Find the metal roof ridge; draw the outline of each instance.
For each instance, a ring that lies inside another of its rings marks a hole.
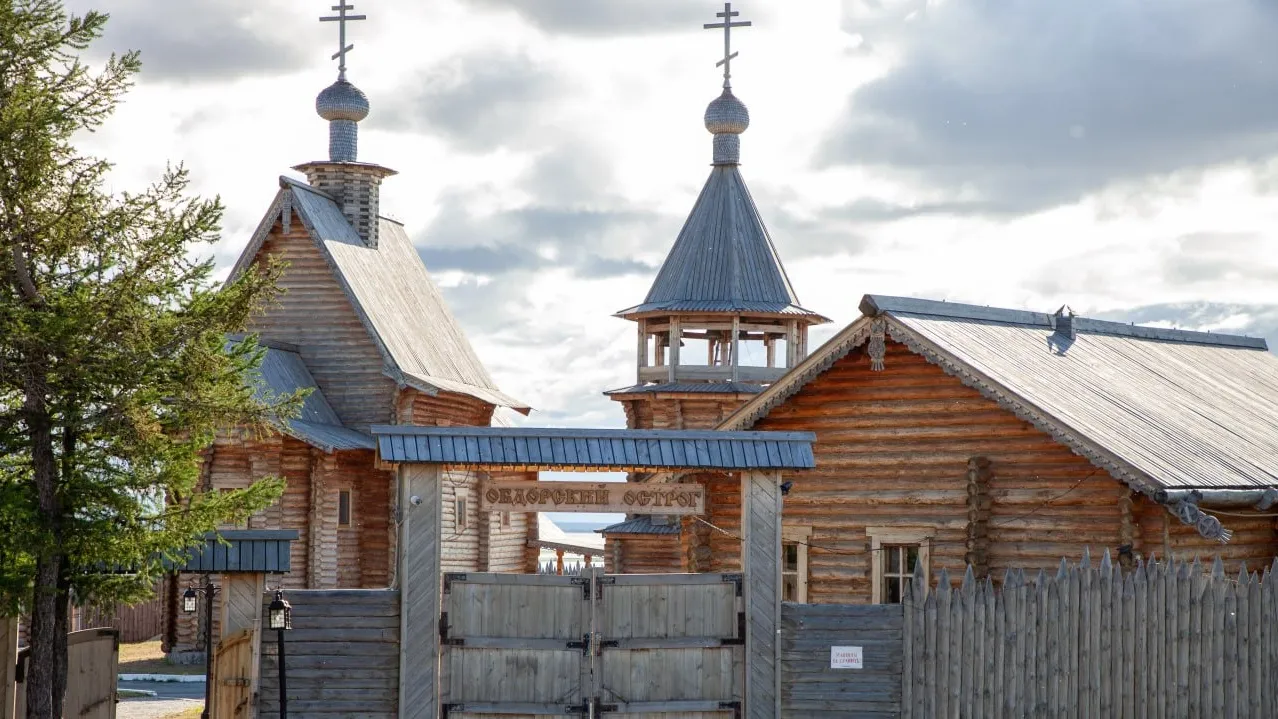
[[[860,311],[869,317],[882,314],[927,316],[952,319],[960,319],[1056,329],[1052,314],[1039,312],[897,296],[866,294],[860,304]],[[1264,350],[1269,350],[1265,339],[1220,333],[1157,327],[1088,318],[1077,316],[1072,319],[1074,332],[1136,338],[1157,341]]]

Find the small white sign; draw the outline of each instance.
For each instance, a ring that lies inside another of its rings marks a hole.
[[[863,660],[862,647],[858,646],[832,646],[830,664],[832,669],[859,669],[863,668]]]

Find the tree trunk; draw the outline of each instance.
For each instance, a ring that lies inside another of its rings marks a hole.
[[[56,639],[57,583],[60,562],[57,557],[42,557],[36,561],[34,600],[31,615],[31,624],[28,640],[30,644],[26,680],[27,719],[58,719],[59,715],[54,713],[53,682],[56,666],[57,643]]]
[[[57,499],[57,467],[53,447],[54,439],[46,395],[47,389],[45,377],[34,373],[25,381],[23,414],[30,434],[32,463],[38,511],[48,523],[37,558],[31,614],[30,647],[27,680],[27,719],[59,719],[61,700],[54,701],[55,678],[61,654],[61,663],[65,666],[66,640],[57,638],[59,627],[65,628],[65,618],[58,622],[59,591],[64,569],[61,547],[60,504]]]
[[[54,668],[52,682],[52,692],[53,717],[63,717],[63,705],[66,693],[68,673],[68,644],[70,605],[70,580],[65,576],[67,569],[64,562],[64,576],[59,579],[56,601],[54,649]]]

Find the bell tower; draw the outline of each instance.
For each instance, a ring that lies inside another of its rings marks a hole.
[[[731,29],[752,24],[731,19],[739,14],[727,2],[721,21],[703,27],[724,30],[723,85],[721,94],[710,103],[705,112],[704,125],[714,138],[711,173],[643,302],[615,314],[637,324],[636,384],[606,393],[625,406],[630,428],[700,429],[712,427],[807,356],[808,327],[830,320],[801,306],[766,227],[740,172],[741,137],[750,123],[748,108],[732,93],[730,66],[737,54],[731,51]]]

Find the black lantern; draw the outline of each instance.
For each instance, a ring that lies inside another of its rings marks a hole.
[[[272,630],[291,630],[291,606],[283,597],[282,591],[276,591],[274,599],[268,607],[268,628]]]
[[[183,594],[183,611],[187,614],[194,614],[197,610],[197,604],[198,592],[192,587],[188,587]]]

